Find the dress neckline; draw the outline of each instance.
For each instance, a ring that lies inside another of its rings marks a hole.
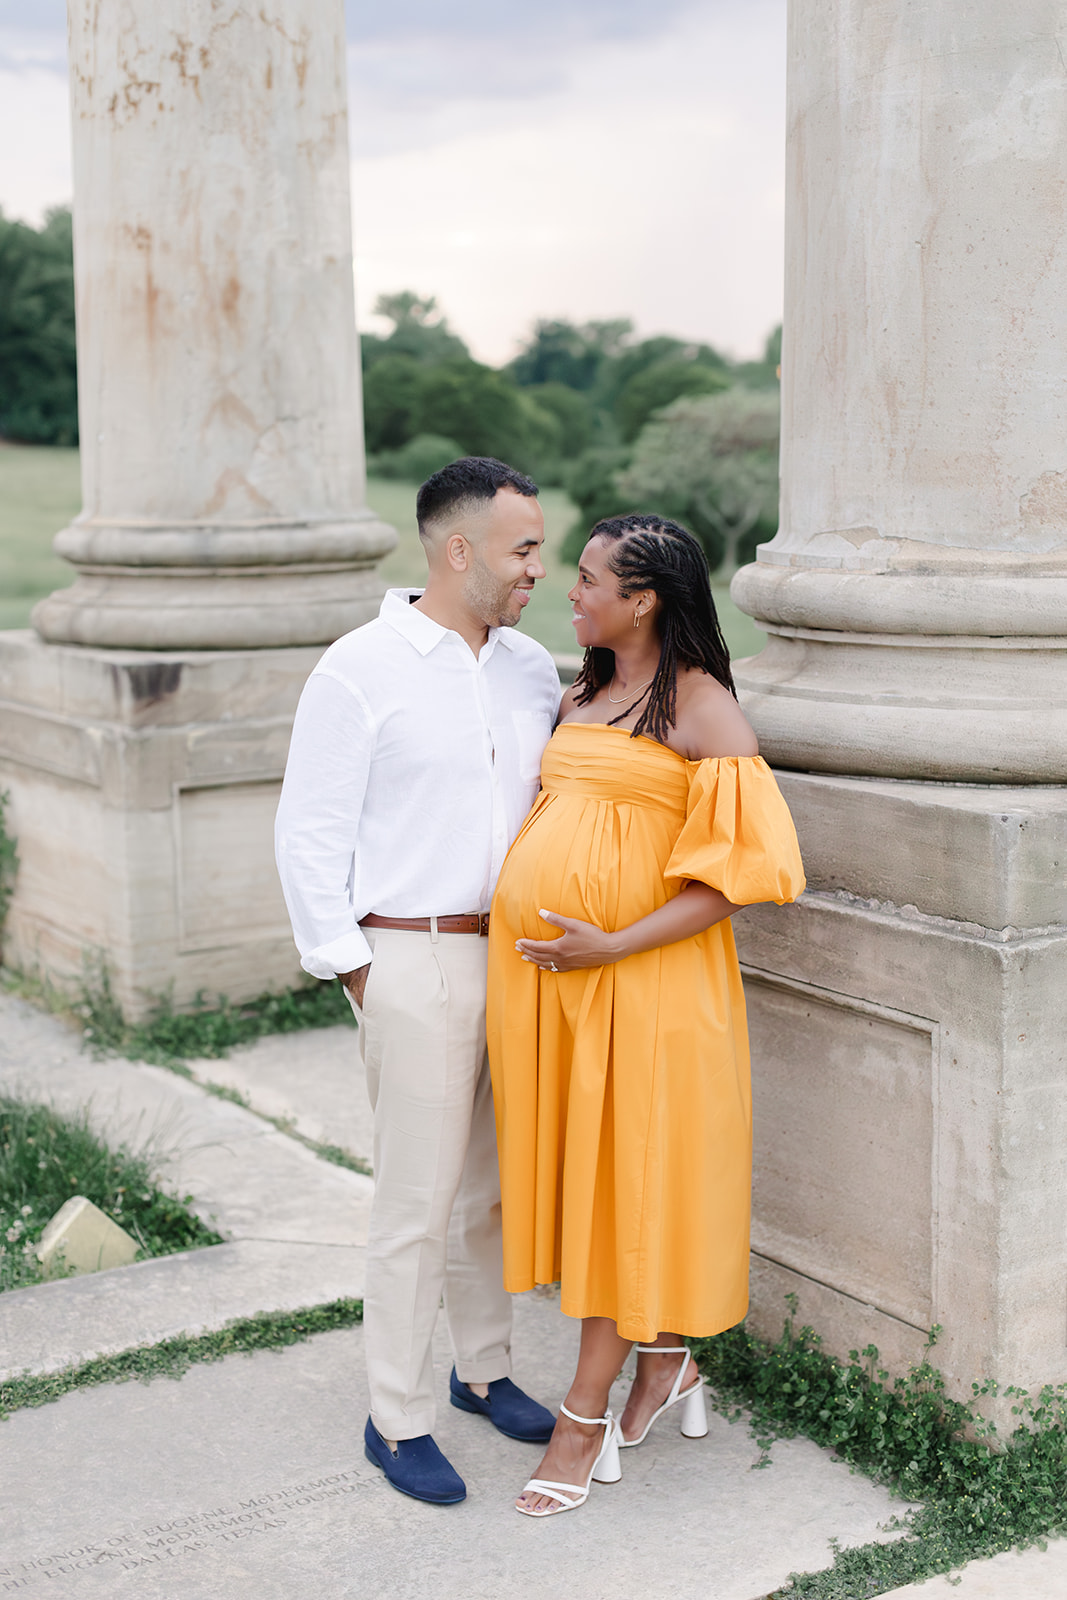
[[[601,729],[630,739],[635,738],[651,745],[688,765],[693,764],[688,759],[661,742],[645,734],[632,735],[632,731],[601,722],[589,722],[571,719],[560,723],[556,731],[565,728],[577,727]]]
[[[758,752],[755,756],[711,756],[692,759],[683,756],[666,745],[645,734],[637,734],[636,739],[647,743],[689,767],[698,767],[707,761],[716,762],[730,761],[738,762],[762,760]],[[631,731],[600,722],[586,722],[573,719],[561,722],[554,731],[558,732],[565,728],[579,728],[600,729],[630,739]]]

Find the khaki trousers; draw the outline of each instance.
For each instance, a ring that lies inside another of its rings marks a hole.
[[[436,1415],[431,1344],[442,1295],[459,1379],[486,1383],[510,1374],[511,1299],[503,1289],[500,1190],[492,1096],[485,1037],[487,940],[474,935],[367,929],[374,954],[361,1012],[359,1038],[374,1119],[374,1192],[367,1249],[364,1322],[372,1421],[384,1438],[397,1441],[433,1432]]]

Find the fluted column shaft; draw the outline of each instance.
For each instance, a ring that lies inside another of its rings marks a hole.
[[[371,569],[395,536],[365,508],[359,353],[354,321],[342,0],[192,0],[180,7],[135,0],[120,7],[93,0],[69,0],[83,511],[55,546],[82,574],[73,587],[41,602],[33,621],[46,640],[145,649],[236,648],[325,642],[371,615],[379,588]]]
[[[1067,77],[1062,63],[1067,21],[1059,0],[791,0],[781,527],[776,539],[735,580],[735,597],[770,633],[768,647],[739,671],[739,683],[767,753],[781,764],[816,770],[979,781],[1044,782],[1067,780],[1067,448]]]

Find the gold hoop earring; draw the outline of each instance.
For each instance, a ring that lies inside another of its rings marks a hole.
[[[634,629],[638,629],[640,624],[640,614],[639,610],[635,610],[634,617],[634,624],[633,622]]]

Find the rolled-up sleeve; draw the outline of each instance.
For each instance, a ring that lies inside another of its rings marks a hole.
[[[371,960],[371,949],[357,921],[355,906],[359,881],[358,834],[376,732],[370,709],[356,687],[320,670],[306,684],[297,709],[275,828],[276,862],[303,969],[317,978],[328,979],[363,966]]]

